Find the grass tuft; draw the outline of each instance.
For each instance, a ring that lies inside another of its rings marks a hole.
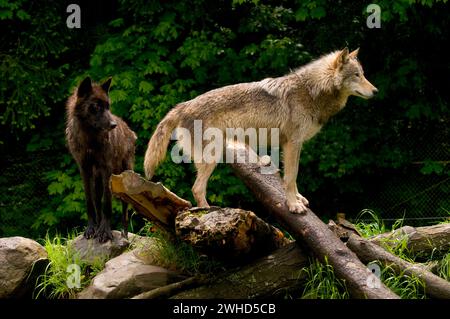
[[[52,240],[47,235],[44,241],[44,247],[48,254],[49,263],[45,270],[44,274],[38,277],[33,297],[35,298],[62,299],[68,299],[75,298],[77,293],[90,284],[92,278],[104,268],[105,260],[97,259],[94,263],[90,264],[83,262],[68,242],[76,237],[78,234],[71,234],[66,239],[57,234]],[[70,288],[67,281],[73,273],[69,271],[69,265],[78,265],[80,268],[80,287]]]
[[[190,274],[211,273],[223,267],[221,263],[204,255],[199,254],[192,246],[176,238],[169,238],[168,236],[157,229],[148,221],[139,233],[142,236],[150,237],[155,239],[156,243],[155,247],[150,252],[153,258],[157,261],[160,266],[170,269],[175,269]]]
[[[448,281],[450,281],[450,253],[449,251],[440,261],[437,270],[437,274]]]
[[[411,275],[407,275],[403,273],[397,275],[394,270],[390,267],[383,267],[381,273],[381,279],[385,285],[389,287],[389,288],[403,299],[426,299],[425,290],[425,284],[421,279],[416,276]]]
[[[311,258],[310,266],[302,269],[306,274],[307,278],[301,299],[347,299],[350,297],[344,282],[336,277],[332,266],[328,262],[322,263],[319,260]]]

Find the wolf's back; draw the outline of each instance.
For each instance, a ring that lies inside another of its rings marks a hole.
[[[158,125],[150,140],[145,154],[144,163],[144,169],[146,177],[150,180],[153,176],[155,172],[156,168],[164,158],[167,151],[168,146],[170,142],[170,138],[173,131],[180,123],[180,107],[176,107],[170,111]]]

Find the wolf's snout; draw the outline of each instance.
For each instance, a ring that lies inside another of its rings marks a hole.
[[[117,127],[117,122],[113,120],[111,120],[110,123],[110,129],[115,129],[113,128]]]
[[[376,89],[375,87],[372,91],[372,95],[374,96],[377,95],[378,91],[377,87]]]

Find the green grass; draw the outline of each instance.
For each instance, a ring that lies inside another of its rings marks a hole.
[[[34,291],[33,297],[37,299],[39,298],[56,299],[66,299],[75,298],[77,293],[89,285],[93,277],[104,269],[106,260],[99,259],[90,264],[83,262],[68,242],[79,235],[74,233],[64,237],[58,234],[52,239],[48,234],[42,243],[48,254],[49,263],[45,270],[44,274],[38,277]],[[156,230],[151,223],[146,223],[144,227],[138,233],[139,235],[154,238],[156,243],[155,249],[151,250],[152,256],[160,266],[190,274],[210,273],[217,272],[219,268],[223,268],[222,264],[196,252],[191,246],[183,242],[176,240],[173,242],[167,238],[164,234]],[[68,270],[69,265],[74,264],[80,266],[80,287],[69,288],[67,281],[71,274]]]
[[[382,282],[403,299],[425,299],[426,297],[424,287],[425,289],[424,283],[421,279],[415,276],[411,276],[403,274],[396,274],[392,268],[388,267],[382,267],[381,278]]]
[[[147,222],[138,235],[154,238],[156,243],[155,248],[150,252],[159,265],[171,269],[175,269],[190,274],[211,273],[223,267],[221,263],[204,255],[199,254],[193,247],[188,244],[177,239],[171,239],[165,234],[159,231],[153,227],[152,223]]]
[[[44,242],[44,246],[47,251],[50,262],[44,274],[39,277],[34,295],[35,298],[74,298],[79,291],[90,284],[92,278],[104,268],[105,261],[99,260],[93,265],[83,263],[67,242],[76,237],[76,233],[64,238],[58,235],[51,240],[48,235]],[[223,264],[197,252],[189,245],[179,240],[172,240],[157,229],[148,221],[138,233],[142,236],[150,237],[155,239],[153,249],[148,250],[158,265],[171,269],[175,269],[191,275],[202,274],[215,274],[224,271]],[[299,296],[304,299],[348,299],[350,296],[344,281],[336,277],[331,264],[319,262],[316,258],[311,258],[310,266],[302,269],[306,276],[306,282]],[[397,274],[389,267],[381,267],[381,281],[403,299],[419,299],[426,298],[424,291],[424,284],[419,278],[402,274]],[[356,222],[356,228],[367,237],[394,230],[402,226],[402,220],[398,221],[390,228],[386,227],[378,216],[369,210],[361,214],[367,214],[373,218],[368,223]],[[407,249],[407,242],[406,238],[393,245],[384,245],[395,255],[413,263],[415,258]],[[68,273],[66,268],[71,264],[76,264],[80,266],[81,272],[81,288],[69,288],[67,284]],[[437,274],[446,280],[450,280],[450,251],[439,262],[437,268]],[[427,261],[431,261],[434,256],[429,256]]]
[[[62,299],[75,298],[77,293],[89,285],[92,278],[104,268],[105,260],[98,259],[93,264],[88,264],[82,261],[74,250],[66,243],[76,237],[76,233],[64,238],[57,234],[52,240],[47,234],[44,242],[44,246],[48,254],[49,263],[45,270],[44,274],[38,277],[36,287],[34,291],[34,298]],[[80,288],[69,288],[67,281],[71,274],[68,270],[69,265],[74,264],[80,266]]]
[[[349,294],[345,286],[345,282],[337,278],[334,273],[332,266],[327,263],[323,264],[316,259],[312,259],[310,266],[303,269],[306,274],[306,283],[301,298],[328,299],[345,299],[350,298]],[[392,268],[380,266],[381,270],[381,281],[403,299],[422,299],[426,298],[423,281],[419,278],[415,276],[409,276],[405,274],[396,274]],[[369,237],[395,230],[403,226],[403,219],[397,220],[391,227],[387,227],[382,221],[380,217],[371,210],[365,210],[360,213],[355,224],[359,232],[365,237]],[[407,236],[404,239],[396,240],[394,245],[388,238],[380,244],[393,254],[409,262],[414,262],[417,257],[409,251],[407,244]],[[450,252],[439,261],[437,274],[441,277],[450,281]],[[429,256],[427,262],[433,260],[433,256]],[[363,218],[370,222],[361,222]]]
[[[439,276],[449,281],[450,281],[450,253],[449,251],[440,261],[438,267],[438,271],[437,271]]]
[[[385,225],[380,217],[373,211],[369,209],[363,209],[358,215],[354,224],[355,226],[361,234],[365,238],[382,234],[399,228],[403,226],[403,219],[400,219],[394,222],[394,224],[389,228]],[[364,222],[361,220],[365,220]],[[369,222],[366,221],[369,220]]]
[[[301,298],[304,299],[347,299],[350,297],[344,282],[336,277],[333,270],[333,267],[326,262],[322,263],[315,258],[311,258],[309,267],[302,268],[302,270],[306,275],[306,283]]]
[[[400,219],[396,220],[391,227],[387,227],[382,220],[376,213],[371,210],[365,209],[358,216],[356,220],[355,226],[364,238],[367,238],[389,232],[395,231],[403,226],[404,220]],[[408,247],[408,239],[406,235],[404,238],[395,238],[393,239],[385,238],[380,241],[380,245],[393,254],[397,256],[410,262],[414,262],[415,256],[411,252]],[[363,217],[370,222],[362,222],[361,219],[364,218]]]

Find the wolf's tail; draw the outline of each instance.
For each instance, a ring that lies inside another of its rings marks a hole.
[[[165,157],[170,140],[171,135],[173,131],[180,123],[179,108],[177,107],[170,111],[158,125],[154,133],[149,141],[147,149],[145,154],[144,165],[144,169],[146,177],[150,180],[153,176],[158,165],[162,162]]]

